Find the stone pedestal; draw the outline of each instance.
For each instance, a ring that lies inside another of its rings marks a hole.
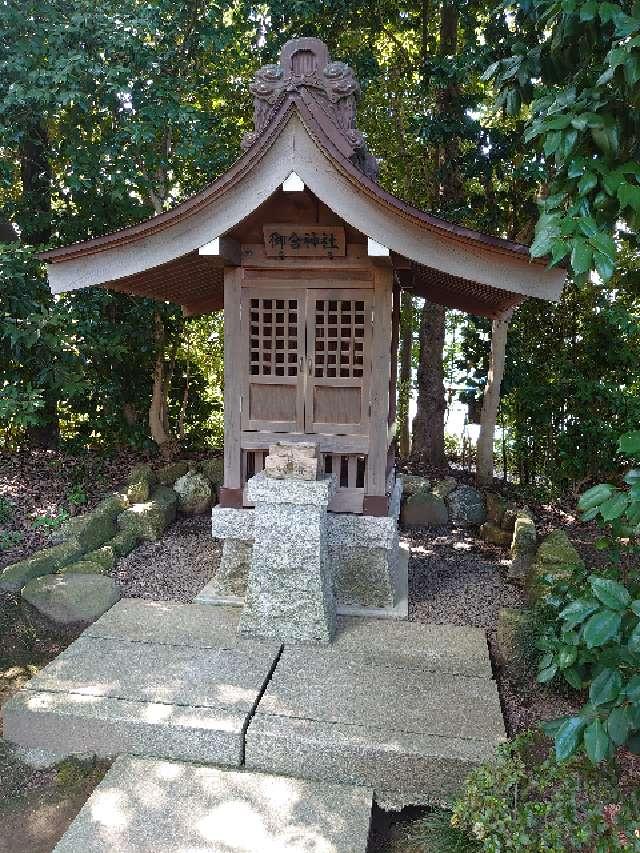
[[[239,634],[246,637],[275,638],[288,643],[303,642],[328,644],[335,634],[336,606],[332,573],[328,558],[327,529],[327,506],[336,489],[336,475],[326,475],[318,481],[276,480],[259,473],[248,481],[248,499],[255,504],[254,521],[254,540],[244,608],[239,623]]]

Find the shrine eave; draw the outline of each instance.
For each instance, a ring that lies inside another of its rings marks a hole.
[[[386,191],[349,159],[349,147],[327,113],[303,90],[287,94],[264,129],[230,169],[202,191],[168,211],[143,222],[100,237],[42,253],[53,294],[98,286],[190,306],[196,314],[198,304],[222,307],[222,268],[227,260],[199,255],[199,248],[227,234],[274,194],[292,171],[298,174],[310,191],[348,224],[389,249],[398,264],[398,277],[402,285],[437,302],[486,316],[496,316],[530,296],[557,301],[567,276],[563,268],[548,268],[546,259],[530,259],[528,247],[449,223],[411,206]]]

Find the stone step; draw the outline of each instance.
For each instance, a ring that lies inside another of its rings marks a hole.
[[[472,768],[492,757],[496,745],[506,738],[496,685],[488,678],[429,671],[406,660],[398,667],[340,652],[287,647],[284,651],[246,734],[245,764],[249,769],[371,786],[378,801],[386,809],[446,800],[452,796]]]
[[[211,607],[199,614],[199,607],[123,602],[84,633],[3,707],[4,737],[25,748],[46,750],[54,754],[87,753],[110,757],[124,752],[237,766],[243,762],[245,729],[281,651],[276,642],[238,641],[221,608],[221,621],[211,620]]]
[[[306,782],[301,780],[122,756],[113,765],[56,847],[54,853],[172,853],[176,851],[197,851],[203,853],[362,853],[367,850],[372,804],[372,790],[344,785]]]

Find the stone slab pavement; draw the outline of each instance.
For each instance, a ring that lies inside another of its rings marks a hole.
[[[320,783],[164,761],[120,757],[93,793],[55,849],[54,853],[172,853],[179,851],[205,853],[366,853],[372,806],[372,791],[364,788]]]
[[[212,609],[194,605],[158,605],[154,603],[122,601],[96,623],[3,706],[4,738],[24,748],[46,750],[54,754],[87,753],[108,757],[129,753],[240,766],[243,759],[245,729],[281,651],[279,642],[239,641],[235,634],[236,619],[221,608],[212,620]]]

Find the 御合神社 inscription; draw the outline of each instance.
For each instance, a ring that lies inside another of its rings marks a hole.
[[[346,253],[345,232],[343,227],[333,226],[301,227],[297,225],[272,224],[263,226],[265,252],[267,256],[280,258],[285,257],[344,257]]]

